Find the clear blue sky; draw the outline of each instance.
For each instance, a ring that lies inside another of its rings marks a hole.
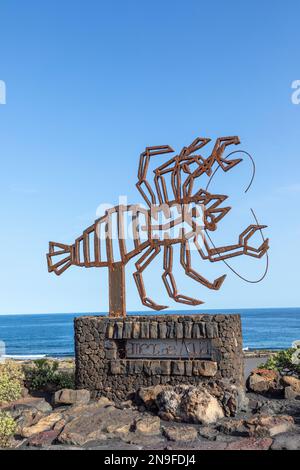
[[[299,306],[300,171],[299,148],[300,105],[291,104],[291,82],[300,78],[299,44],[300,40],[299,20],[300,6],[298,0],[278,1],[180,1],[172,0],[144,2],[139,1],[53,0],[2,0],[0,7],[0,80],[6,81],[7,105],[0,105],[1,211],[0,251],[0,313],[79,312],[108,310],[106,269],[71,268],[60,277],[48,274],[45,259],[49,239],[70,243],[96,218],[96,209],[101,202],[118,203],[118,194],[127,195],[131,202],[142,201],[135,188],[138,154],[148,145],[169,144],[178,150],[199,135],[214,138],[224,135],[239,135],[244,149],[251,152],[257,163],[257,177],[250,193],[240,202],[241,187],[246,184],[250,167],[246,164],[231,176],[219,175],[220,184],[235,190],[236,214],[231,216],[230,228],[220,224],[220,240],[233,244],[242,229],[252,222],[249,206],[254,207],[261,221],[269,225],[267,233],[271,241],[269,275],[263,283],[256,285],[244,284],[219,263],[211,266],[197,258],[194,262],[197,269],[210,278],[229,273],[220,292],[211,292],[183,275],[179,266],[175,271],[181,291],[204,299],[206,308]],[[160,278],[162,261],[158,259],[145,276],[150,296],[175,308],[185,307],[167,298]],[[127,310],[140,310],[140,303],[131,274],[134,268],[129,265],[127,282]],[[234,265],[253,277],[263,271],[265,264],[245,258]]]

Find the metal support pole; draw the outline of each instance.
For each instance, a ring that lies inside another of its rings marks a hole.
[[[125,266],[121,263],[113,263],[109,268],[109,317],[126,317],[126,308],[125,285]]]

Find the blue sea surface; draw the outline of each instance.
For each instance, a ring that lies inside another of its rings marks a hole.
[[[74,318],[84,314],[27,314],[25,315],[0,315],[0,341],[5,341],[6,355],[36,355],[43,354],[54,357],[70,356],[74,355],[73,322]],[[300,339],[300,308],[266,308],[262,309],[241,309],[219,310],[204,310],[200,312],[211,314],[237,313],[241,314],[243,333],[243,347],[251,349],[282,349],[290,346],[293,341]],[[171,310],[166,314],[192,314],[194,311],[179,311]],[[138,313],[142,315],[148,314],[153,316],[153,311]],[[138,315],[137,311],[128,313]]]

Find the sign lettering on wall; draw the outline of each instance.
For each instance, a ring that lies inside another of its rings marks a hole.
[[[212,347],[210,339],[131,339],[126,341],[126,358],[194,358],[211,359],[212,355]]]

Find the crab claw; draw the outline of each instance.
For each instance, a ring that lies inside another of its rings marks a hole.
[[[147,297],[143,299],[142,303],[146,306],[153,309],[158,311],[161,310],[168,308],[168,306],[161,305],[157,304],[151,299]]]
[[[228,160],[221,158],[220,161],[220,165],[223,170],[224,171],[226,172],[238,164],[243,160],[242,158],[236,159]]]
[[[213,283],[213,289],[215,290],[219,290],[223,283],[226,277],[226,274],[216,279],[215,280]]]

